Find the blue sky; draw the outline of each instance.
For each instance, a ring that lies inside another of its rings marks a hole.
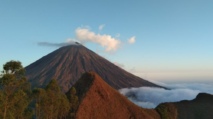
[[[0,2],[0,47],[1,53],[0,64],[1,66],[6,62],[10,60],[19,60],[26,66],[53,51],[59,47],[42,46],[38,45],[39,42],[58,43],[64,43],[68,39],[80,40],[76,36],[78,29],[83,30],[87,29],[89,33],[94,33],[95,35],[85,43],[85,46],[114,63],[116,62],[122,65],[124,69],[149,80],[154,80],[170,82],[187,81],[196,81],[205,82],[213,80],[213,21],[213,1],[209,0],[180,0],[176,1],[172,0],[143,0],[134,1],[124,0],[110,0],[104,1],[100,0],[94,1],[78,1],[66,0],[62,1],[50,0],[39,0],[35,1],[23,0],[15,1],[9,0]],[[101,44],[105,41],[104,35],[110,36],[111,40],[120,41],[119,47],[110,50],[110,53],[104,52],[108,46],[102,47]],[[128,39],[135,37],[135,43],[128,43]],[[98,33],[103,39],[99,40]],[[102,25],[104,25],[100,31],[99,27]],[[116,37],[117,33],[121,36]]]

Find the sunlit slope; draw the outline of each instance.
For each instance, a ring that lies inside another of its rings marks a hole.
[[[88,72],[84,74],[83,74],[81,78],[73,85],[76,89],[76,93],[80,100],[80,104],[76,114],[76,119],[131,119],[160,119],[160,117],[158,113],[154,110],[144,109],[136,105],[129,101],[126,97],[121,94],[116,90],[103,81],[101,77],[97,74],[93,72]],[[66,93],[69,94],[69,91]]]

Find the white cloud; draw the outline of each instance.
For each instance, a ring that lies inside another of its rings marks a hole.
[[[103,34],[103,35],[93,33],[95,32],[89,31],[92,29],[88,26],[83,26],[82,24],[82,26],[77,28],[75,31],[76,38],[74,39],[68,38],[70,39],[66,39],[66,41],[61,43],[42,42],[38,42],[38,45],[43,46],[53,46],[60,47],[68,45],[75,44],[75,42],[78,42],[84,45],[89,42],[91,42],[99,45],[103,47],[105,49],[103,50],[98,50],[101,52],[105,53],[114,54],[117,49],[120,48],[122,49],[122,47],[124,44],[124,43],[123,41],[122,43],[118,37],[120,37],[120,33],[116,34],[116,38],[114,38],[110,35]],[[102,24],[104,25],[100,25],[99,27],[100,31],[106,25]],[[135,39],[135,36],[134,37]]]
[[[211,94],[213,94],[213,85],[211,84],[201,84],[196,83],[192,84],[172,84],[168,85],[166,84],[163,86],[170,88],[171,88],[171,90],[167,90],[160,88],[145,87],[135,88],[129,88],[120,89],[119,92],[127,97],[128,97],[128,99],[137,105],[146,108],[154,108],[161,103],[168,102],[175,102],[183,100],[191,100],[195,98],[199,93],[203,92]]]
[[[105,25],[106,24],[103,24],[99,26],[99,30],[102,30]]]
[[[128,40],[129,43],[131,44],[135,43],[135,36],[134,36],[129,39]]]
[[[117,32],[116,37],[120,37],[120,34],[118,33]]]
[[[114,64],[122,68],[124,67],[124,65],[117,62],[114,62]]]
[[[80,27],[75,30],[76,35],[76,39],[80,41],[80,42],[84,44],[84,43],[91,42],[101,45],[102,47],[106,47],[105,51],[108,52],[112,51],[111,50],[115,51],[120,47],[121,43],[122,42],[118,39],[113,38],[109,35],[104,35],[106,34],[102,35],[98,34],[97,35],[93,32],[92,32],[88,29],[84,28],[80,28]]]

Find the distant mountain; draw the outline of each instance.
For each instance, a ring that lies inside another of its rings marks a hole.
[[[196,98],[190,101],[185,100],[183,101],[172,103],[164,103],[159,105],[156,109],[159,107],[161,107],[161,109],[164,114],[162,114],[165,116],[177,114],[177,117],[173,119],[213,119],[213,95],[205,93],[199,93]],[[161,113],[160,114],[162,115]]]
[[[83,74],[81,78],[72,86],[76,88],[76,95],[79,97],[80,101],[79,106],[76,113],[76,119],[160,119],[160,115],[153,109],[144,109],[136,105],[129,101],[126,97],[121,94],[116,90],[108,85],[107,83],[103,81],[100,76],[93,72],[88,72],[84,74]],[[66,93],[69,98],[70,90]]]
[[[104,58],[102,57],[78,43],[75,44],[77,45],[71,45],[62,47],[38,60],[26,67],[25,66],[26,72],[26,76],[33,87],[45,87],[49,82],[52,78],[56,79],[63,92],[66,92],[81,76],[84,72],[89,71],[93,71],[100,75],[103,80],[111,86],[116,89],[131,87],[139,87],[144,86],[159,87],[161,87],[143,79],[132,74],[115,65]]]

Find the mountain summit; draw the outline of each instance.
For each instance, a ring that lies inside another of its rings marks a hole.
[[[78,44],[74,44],[76,45],[70,45],[62,47],[45,56],[26,67],[25,66],[26,72],[26,76],[33,87],[45,87],[50,81],[53,78],[57,80],[59,85],[60,86],[62,91],[64,92],[68,91],[71,86],[80,78],[82,74],[88,71],[92,71],[97,73],[103,80],[111,86],[116,89],[131,87],[137,87],[146,86],[159,87],[159,86],[143,79],[136,76],[126,71],[110,62],[82,45]]]

